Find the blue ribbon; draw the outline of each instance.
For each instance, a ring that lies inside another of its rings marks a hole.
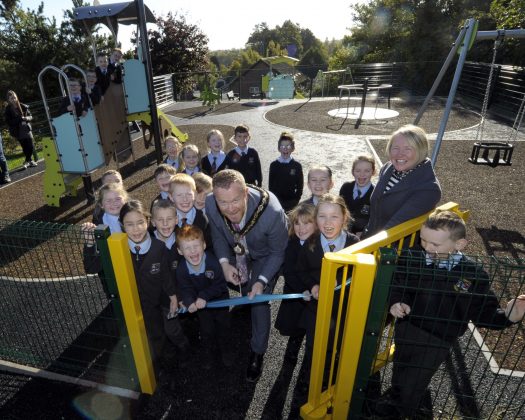
[[[216,308],[252,304],[261,303],[278,300],[299,299],[310,300],[311,295],[308,291],[303,293],[281,294],[262,294],[256,295],[251,299],[246,296],[232,298],[207,302],[206,308]],[[177,312],[179,314],[188,312],[187,307],[180,307]],[[351,282],[351,277],[345,282],[345,286],[348,286]],[[342,285],[339,285],[334,288],[334,292],[341,289]]]

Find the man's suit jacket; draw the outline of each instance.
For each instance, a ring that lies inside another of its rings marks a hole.
[[[373,191],[370,201],[370,218],[362,237],[369,237],[380,231],[385,230],[416,217],[420,216],[434,209],[441,197],[441,189],[430,161],[428,157],[421,165],[408,174],[397,184],[385,193],[385,188],[393,172],[394,168],[390,161],[381,168],[379,180]]]
[[[275,195],[269,193],[269,203],[255,225],[246,235],[246,239],[250,258],[252,263],[251,270],[250,284],[254,283],[261,274],[270,282],[278,273],[283,262],[288,239],[288,222],[284,211]],[[206,199],[206,214],[209,220],[214,251],[218,259],[228,258],[231,264],[235,266],[235,255],[233,251],[234,239],[216,204],[213,194],[209,194]],[[260,193],[255,189],[248,186],[248,197],[246,221],[250,219],[260,201]]]

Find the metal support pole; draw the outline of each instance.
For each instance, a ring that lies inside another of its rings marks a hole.
[[[456,66],[456,69],[447,100],[443,116],[442,117],[438,131],[435,144],[432,153],[432,165],[435,166],[444,134],[457,89],[470,44],[473,36],[475,36],[474,30],[476,26],[474,18],[467,21],[467,31],[463,41],[464,48],[462,50]]]
[[[424,102],[420,108],[416,117],[414,121],[414,125],[417,125],[428,106],[444,76],[455,56],[458,50],[462,44],[467,28],[467,24],[463,26],[446,59],[431,88]]]
[[[154,91],[151,59],[147,35],[147,30],[144,4],[143,0],[136,0],[139,34],[140,43],[145,61],[145,69],[149,103],[152,123],[151,127],[153,133],[156,152],[157,165],[162,162],[163,155],[161,141],[161,132]]]

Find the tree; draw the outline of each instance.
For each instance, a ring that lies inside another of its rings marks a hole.
[[[189,73],[198,72],[205,72],[208,68],[208,37],[195,25],[187,23],[185,16],[170,13],[165,17],[157,17],[157,29],[148,31],[149,44],[153,70],[154,74],[164,74],[173,73],[173,81],[176,93],[184,93],[191,90],[194,80]]]
[[[328,66],[328,59],[327,55],[322,46],[313,46],[303,55],[296,68],[311,79],[315,78],[319,70],[326,71]]]

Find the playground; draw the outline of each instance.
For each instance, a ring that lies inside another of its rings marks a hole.
[[[414,241],[422,221],[408,221],[408,226],[368,245],[355,244],[355,255],[324,256],[328,275],[322,278],[312,376],[305,375],[304,347],[291,348],[293,343],[272,330],[262,376],[257,383],[246,383],[245,376],[250,330],[249,312],[242,306],[232,309],[233,336],[231,345],[237,353],[235,366],[207,371],[201,366],[202,354],[196,317],[181,315],[181,323],[194,349],[185,362],[166,356],[162,375],[153,377],[140,313],[126,307],[133,299],[133,280],[122,288],[128,261],[115,258],[115,243],[119,240],[129,261],[126,237],[106,239],[100,231],[96,241],[103,259],[108,293],[95,276],[87,276],[82,265],[83,238],[77,225],[92,218],[94,206],[90,193],[99,187],[101,174],[108,169],[119,169],[130,196],[149,204],[159,191],[152,175],[162,151],[162,138],[172,134],[206,151],[206,134],[212,129],[220,129],[228,140],[237,124],[246,123],[252,132],[250,145],[260,153],[265,188],[269,164],[278,156],[277,139],[282,131],[292,131],[296,140],[294,156],[306,169],[316,164],[328,164],[333,172],[335,194],[350,177],[350,163],[360,154],[373,154],[379,167],[388,160],[384,148],[390,133],[402,124],[412,123],[419,110],[426,109],[418,123],[428,132],[443,193],[441,202],[463,216],[462,210],[470,210],[468,254],[481,255],[494,279],[492,287],[502,301],[522,292],[525,248],[523,209],[525,166],[522,162],[525,146],[522,131],[510,129],[510,123],[488,117],[485,100],[481,113],[464,104],[435,97],[389,97],[388,105],[377,98],[365,113],[365,95],[345,98],[289,99],[255,99],[218,103],[198,101],[170,103],[154,108],[154,91],[149,86],[148,54],[125,62],[123,85],[112,84],[104,108],[91,109],[81,119],[69,112],[55,117],[48,109],[44,86],[40,86],[52,136],[44,139],[45,161],[35,170],[13,174],[13,182],[0,188],[0,208],[5,222],[0,231],[5,241],[2,311],[6,330],[22,334],[3,334],[10,340],[7,355],[16,359],[9,374],[0,370],[0,418],[132,418],[145,419],[186,418],[269,419],[302,417],[315,418],[330,396],[329,415],[348,411],[348,393],[354,398],[375,397],[386,390],[391,368],[376,352],[380,347],[390,353],[389,338],[383,335],[384,305],[372,287],[389,287],[389,281],[380,247],[401,245],[404,239]],[[523,393],[525,371],[523,323],[498,333],[472,329],[455,344],[452,355],[433,380],[428,417],[509,418],[524,416]],[[349,303],[348,318],[353,325],[344,334],[340,360],[326,354],[332,294],[327,291],[338,264],[347,257],[343,270],[353,269],[352,282],[342,286],[363,299]],[[508,145],[511,137],[515,161],[486,154],[485,165],[468,162],[474,141],[480,141],[479,127],[483,129],[483,140]],[[70,65],[45,67],[39,76],[52,72],[69,104],[73,105],[67,70],[87,79],[82,70]],[[368,396],[371,367],[381,371],[383,382]],[[128,122],[141,121],[142,133],[131,134]],[[362,341],[374,352],[349,348]],[[325,362],[330,358],[328,378],[323,382]],[[354,402],[352,408],[364,416],[368,413]],[[395,249],[389,249],[383,258],[395,258]],[[20,373],[25,370],[40,377],[31,379]],[[274,318],[280,301],[271,303]],[[287,350],[297,356],[296,360],[284,357]],[[274,293],[282,293],[282,278]],[[70,384],[56,380],[69,377]],[[303,199],[310,195],[305,187]],[[227,143],[226,152],[235,145]]]
[[[7,395],[0,413],[11,413],[15,419],[30,416],[35,412],[52,414],[47,407],[48,400],[56,401],[55,409],[67,416],[75,417],[85,401],[98,395],[101,401],[110,401],[138,418],[159,418],[165,414],[170,418],[198,418],[200,406],[212,407],[218,418],[297,418],[299,408],[305,401],[305,391],[296,386],[301,365],[283,363],[282,357],[287,341],[273,331],[263,375],[256,387],[243,385],[243,359],[233,370],[218,372],[219,385],[209,380],[198,367],[199,352],[195,354],[189,366],[177,371],[174,383],[160,381],[158,391],[144,407],[138,407],[136,402],[90,391],[84,388],[41,379],[28,380],[16,375],[3,375],[3,381],[12,385],[12,395]],[[471,210],[471,218],[468,224],[469,252],[473,254],[492,254],[513,259],[523,258],[525,224],[520,216],[523,208],[519,198],[525,193],[521,180],[525,175],[525,165],[500,166],[495,168],[485,165],[474,165],[467,162],[476,128],[448,132],[437,162],[436,171],[444,192],[442,202],[454,201],[460,203],[462,208]],[[307,112],[296,111],[289,127],[270,123],[268,114],[277,114],[280,108],[298,108],[302,105],[326,107],[323,101],[315,102],[283,101],[279,104],[263,108],[245,107],[236,112],[212,113],[191,117],[200,107],[200,103],[177,103],[165,110],[168,115],[188,115],[187,119],[174,117],[174,122],[201,148],[205,147],[205,135],[212,128],[220,128],[227,138],[233,133],[233,127],[240,122],[248,124],[252,131],[252,146],[259,150],[263,167],[267,167],[277,154],[275,143],[279,133],[284,130],[291,130],[296,137],[296,157],[306,167],[318,162],[327,162],[334,168],[335,192],[349,177],[348,164],[357,154],[375,152],[384,163],[386,157],[383,150],[388,136],[346,135],[300,130],[294,126],[311,119]],[[58,208],[45,205],[43,198],[43,173],[38,173],[0,189],[2,211],[7,218],[78,223],[91,219],[93,206],[87,204],[82,192],[76,197],[65,197]],[[152,176],[155,165],[155,154],[151,148],[145,150],[143,140],[139,137],[133,141],[136,164],[129,160],[121,164],[125,185],[133,196],[148,203],[158,193]],[[248,314],[241,310],[234,312],[235,338],[238,348],[244,348],[249,335]],[[523,329],[516,337],[513,331],[500,337],[493,344],[496,355],[509,352],[506,340],[513,343],[512,352],[520,355],[523,339]],[[496,121],[489,121],[488,131],[497,136],[509,128]],[[197,326],[194,320],[188,319],[184,325],[194,342],[199,339],[195,336]],[[524,371],[523,358],[518,358],[517,365],[507,358],[508,367]],[[515,144],[516,160],[525,153],[523,140]],[[226,395],[213,395],[217,386],[225,391]],[[458,117],[458,125],[469,126],[472,120],[463,121]],[[102,171],[97,171],[93,177],[95,186]],[[273,315],[277,311],[278,303],[273,303]],[[13,201],[23,203],[19,206],[12,206]],[[29,397],[32,401],[31,407],[26,403]],[[498,194],[487,193],[494,189]],[[359,130],[367,130],[364,124]]]

